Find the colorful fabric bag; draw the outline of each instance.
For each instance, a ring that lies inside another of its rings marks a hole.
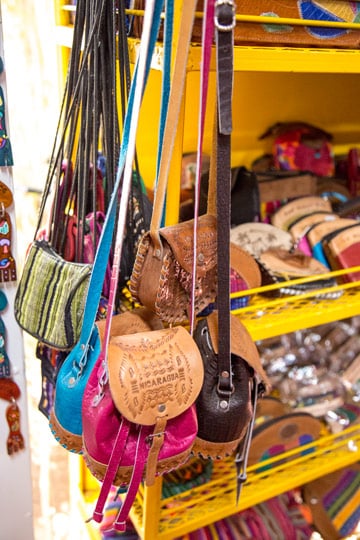
[[[45,344],[60,350],[71,349],[79,339],[87,290],[91,272],[91,265],[69,262],[56,253],[46,241],[34,241],[27,256],[21,279],[18,285],[14,305],[14,311],[17,322],[25,331]]]

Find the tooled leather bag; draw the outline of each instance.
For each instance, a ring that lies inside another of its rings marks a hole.
[[[176,224],[160,228],[174,137],[176,130],[179,108],[184,81],[185,65],[179,68],[179,78],[173,81],[165,129],[158,184],[156,190],[150,229],[140,241],[129,288],[134,300],[154,311],[160,319],[169,323],[180,323],[189,319],[189,308],[190,302],[195,314],[199,313],[216,298],[216,246],[217,232],[214,205],[214,194],[213,181],[210,177],[208,212],[198,218]],[[211,36],[208,31],[204,36],[204,68],[202,72],[203,83],[200,101],[201,118],[200,122],[201,128],[204,122],[207,81],[211,50]],[[194,262],[194,237],[196,233],[197,257]],[[195,297],[191,299],[194,276],[196,284]],[[202,131],[201,131],[198,156],[201,156]]]
[[[262,368],[258,352],[255,344],[245,327],[236,316],[231,315],[231,353],[232,391],[230,397],[219,388],[219,374],[229,371],[225,361],[222,365],[218,347],[219,331],[222,327],[218,317],[218,312],[214,311],[211,315],[199,321],[194,332],[194,339],[201,353],[204,365],[204,383],[196,404],[199,425],[197,437],[194,444],[193,452],[205,458],[220,459],[230,455],[235,451],[244,437],[255,412],[253,388],[257,381],[268,381]]]
[[[187,330],[181,326],[177,327],[112,337],[108,349],[108,359],[105,366],[102,354],[97,362],[86,387],[83,402],[83,427],[84,457],[88,468],[96,478],[103,482],[102,487],[93,516],[94,521],[102,522],[103,510],[111,485],[128,485],[128,491],[118,516],[113,526],[115,530],[124,530],[126,518],[136,495],[140,482],[145,479],[146,485],[152,485],[156,476],[168,472],[184,463],[190,455],[197,432],[197,417],[194,403],[203,383],[203,367],[199,350]]]

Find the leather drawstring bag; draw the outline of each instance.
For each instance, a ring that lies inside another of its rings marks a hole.
[[[128,204],[129,194],[131,190],[132,168],[135,152],[136,133],[142,96],[142,89],[145,85],[149,67],[146,62],[146,58],[150,57],[154,49],[160,22],[161,6],[157,5],[153,22],[150,14],[146,32],[143,39],[139,53],[138,62],[131,85],[124,123],[123,136],[114,188],[108,207],[91,274],[85,306],[80,338],[64,360],[57,374],[53,408],[50,414],[49,425],[52,432],[57,441],[69,451],[77,453],[82,453],[82,418],[81,409],[85,387],[94,366],[100,355],[101,347],[98,328],[96,324],[96,318],[110,253],[112,248],[119,196],[119,190],[121,185],[121,195],[117,222],[119,230],[125,231],[126,211]],[[116,286],[112,285],[110,280],[109,305],[111,295],[117,295]],[[114,249],[113,259],[119,259],[121,254]],[[119,274],[120,268],[120,261],[117,265]]]
[[[194,219],[164,227],[160,227],[165,197],[174,138],[178,121],[186,62],[186,57],[179,69],[177,79],[173,78],[172,87],[162,149],[158,183],[156,189],[150,230],[140,240],[136,259],[130,281],[129,288],[134,300],[154,311],[160,319],[169,323],[181,323],[189,319],[189,304],[197,315],[216,298],[216,220],[214,208],[214,185],[209,185],[209,200],[207,213],[199,217],[195,225]],[[205,112],[207,81],[211,48],[205,43],[204,51],[207,55],[202,73],[203,82],[200,99],[200,106],[202,113],[201,123],[203,124]],[[202,124],[200,130],[198,160],[201,160],[202,142]],[[197,245],[197,259],[193,258],[195,241]],[[195,297],[191,298],[194,277],[195,283]],[[201,162],[198,161],[198,170],[201,170]]]
[[[103,483],[93,517],[97,522],[102,522],[104,505],[111,485],[128,486],[126,498],[114,526],[115,530],[124,530],[125,521],[141,482],[144,478],[147,485],[152,485],[156,475],[163,474],[183,464],[190,455],[197,432],[197,418],[194,403],[202,385],[203,377],[203,368],[200,354],[193,339],[184,327],[177,327],[114,337],[110,339],[106,366],[101,355],[94,368],[85,390],[83,402],[83,425],[84,459],[91,473]]]

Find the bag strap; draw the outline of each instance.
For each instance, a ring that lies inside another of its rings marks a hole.
[[[78,115],[77,110],[79,106],[79,97],[83,81],[86,74],[87,64],[87,60],[94,44],[97,40],[100,26],[106,6],[107,2],[104,0],[98,3],[97,9],[90,26],[85,25],[85,14],[84,10],[86,2],[82,0],[78,3],[74,29],[74,39],[67,78],[52,150],[50,164],[40,205],[37,225],[35,230],[34,239],[39,231],[52,185],[52,180],[61,164],[65,140],[69,130],[69,124],[71,134],[69,140],[71,142],[75,136],[75,129],[72,125],[73,117]],[[87,29],[87,33],[84,50],[80,53],[81,47],[81,43],[84,38],[84,28]]]
[[[143,35],[140,45],[140,50],[130,90],[128,105],[124,123],[122,142],[113,192],[109,203],[90,278],[85,307],[82,328],[79,343],[84,352],[88,348],[96,318],[98,307],[112,243],[115,226],[116,213],[120,187],[123,174],[126,179],[122,186],[122,194],[120,202],[118,227],[123,228],[126,215],[128,196],[132,175],[132,164],[135,148],[136,134],[142,96],[149,71],[153,52],[157,38],[161,19],[162,0],[148,0],[147,8],[144,17],[144,28]],[[125,165],[127,175],[125,177]]]
[[[159,170],[159,175],[156,190],[154,195],[153,212],[150,227],[150,232],[154,245],[155,250],[161,257],[162,247],[159,232],[162,216],[168,179],[171,160],[177,128],[186,74],[186,70],[188,55],[188,50],[191,39],[196,4],[195,0],[188,0],[185,10],[182,10],[179,32],[179,40],[176,48],[174,62],[174,69],[171,82],[171,89],[163,139],[163,145]]]
[[[151,481],[151,475],[155,476],[158,453],[162,445],[166,424],[166,420],[159,418],[154,428],[153,441],[150,449],[141,426],[138,436],[137,447],[132,476],[124,502],[114,524],[114,529],[123,531],[125,527],[125,521],[135,498],[137,491],[142,479],[144,470],[148,460],[150,469],[147,474],[147,481]],[[180,75],[185,75],[183,70],[187,60],[192,26],[195,13],[196,0],[191,0],[191,6],[187,5],[187,9],[182,14],[177,51],[181,51],[181,54],[176,56],[180,63],[175,63],[163,140],[164,144],[164,150],[167,146],[167,140],[169,129],[175,121],[171,112],[178,100],[180,106],[183,83]],[[124,231],[121,219],[121,207],[120,209],[115,244],[109,300],[101,351],[100,355],[106,360],[110,336],[111,322],[119,274],[120,262]],[[112,453],[110,463],[104,479],[95,511],[93,516],[95,520],[101,520],[104,504],[122,457],[121,445],[115,443]],[[133,162],[129,159],[125,163],[124,179],[132,173],[131,166]],[[123,422],[119,431],[118,438],[123,444],[122,429]],[[145,20],[148,8],[147,3],[141,42],[144,38]],[[157,436],[162,433],[162,439]],[[123,197],[124,195],[124,183],[123,185]],[[161,429],[158,428],[161,423]]]
[[[233,70],[233,56],[234,40],[233,31],[235,24],[235,6],[232,0],[217,0],[215,11],[215,27],[217,62],[217,133],[216,137],[217,145],[216,167],[217,183],[216,197],[217,205],[217,270],[218,282],[217,301],[220,325],[218,343],[218,393],[222,398],[223,404],[228,403],[233,390],[231,363],[230,316],[230,232],[231,222],[230,218],[231,208],[231,146],[232,112]]]
[[[211,56],[214,31],[214,12],[215,0],[205,0],[204,5],[204,15],[202,29],[202,51],[199,108],[198,138],[196,160],[196,171],[194,191],[194,237],[193,254],[191,300],[189,310],[190,334],[193,335],[195,324],[195,312],[194,307],[195,303],[196,289],[197,259],[197,238],[201,182],[202,156],[204,128],[208,90],[208,86]],[[216,184],[215,177],[212,175],[212,181],[209,185],[208,191],[212,200],[214,200],[215,196],[214,192]],[[208,208],[215,205],[211,202]]]

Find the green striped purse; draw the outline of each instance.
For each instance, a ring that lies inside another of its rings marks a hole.
[[[92,265],[65,261],[45,240],[35,240],[31,245],[16,292],[14,307],[15,318],[20,327],[26,332],[43,343],[59,350],[67,350],[72,348],[78,340],[80,335],[86,297]]]

